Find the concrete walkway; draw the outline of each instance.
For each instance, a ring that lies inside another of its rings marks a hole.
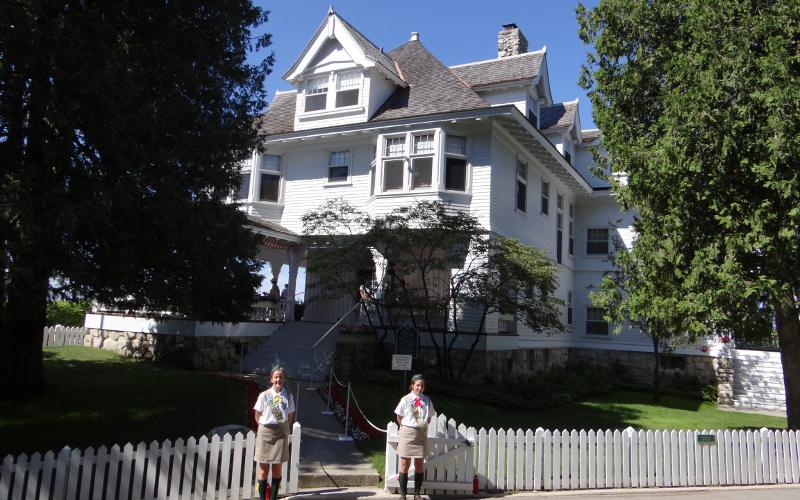
[[[299,488],[334,489],[348,487],[358,487],[365,486],[373,490],[380,480],[378,473],[355,446],[352,441],[340,441],[339,437],[343,434],[344,426],[332,415],[323,415],[326,406],[321,396],[314,390],[308,390],[309,383],[300,381],[297,420],[302,425],[302,440],[300,452]],[[292,391],[297,391],[297,381],[291,381],[289,386]]]

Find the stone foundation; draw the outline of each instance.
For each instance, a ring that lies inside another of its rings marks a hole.
[[[342,380],[348,380],[354,377],[354,370],[391,369],[391,352],[384,353],[378,344],[373,333],[343,333],[338,336],[336,344],[336,354],[334,360],[334,369],[337,376]]]
[[[214,371],[221,370],[238,370],[240,357],[237,350],[242,343],[249,349],[253,349],[263,341],[263,337],[202,337],[175,335],[138,333],[93,329],[87,329],[83,344],[89,347],[99,348],[115,352],[125,357],[167,363],[190,369],[198,369]]]

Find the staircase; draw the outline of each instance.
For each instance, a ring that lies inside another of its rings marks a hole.
[[[277,361],[284,367],[287,377],[311,381],[319,381],[326,380],[337,335],[333,331],[315,350],[311,347],[334,325],[331,323],[301,321],[285,323],[255,349],[248,352],[243,359],[243,368],[245,372],[262,373],[268,373]]]

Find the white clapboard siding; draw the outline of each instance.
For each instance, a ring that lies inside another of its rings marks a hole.
[[[255,477],[253,464],[255,433],[250,431],[246,437],[242,435],[206,438],[177,439],[173,445],[171,441],[131,444],[82,450],[65,447],[56,456],[51,450],[43,455],[36,453],[29,458],[26,454],[4,456],[0,470],[0,499],[44,499],[75,500],[110,498],[163,499],[250,498]],[[301,425],[295,422],[290,437],[290,461],[285,463],[281,494],[296,494],[298,486],[299,460],[299,445],[301,441]],[[472,454],[465,454],[459,466],[468,458],[471,465],[451,474],[455,478],[472,472]],[[460,436],[451,440],[450,446],[459,441]]]
[[[58,347],[79,345],[84,346],[85,328],[81,327],[71,327],[56,326],[52,327],[48,327],[43,330],[43,336],[42,347]]]
[[[482,429],[467,428],[441,415],[429,431],[429,448],[433,450],[426,466],[428,492],[453,493],[471,489],[473,474],[477,476],[480,490],[496,491],[561,490],[615,488],[642,488],[771,484],[800,484],[800,431],[774,430],[637,430],[630,427],[623,430],[562,430]],[[386,451],[386,491],[396,491],[398,459],[396,452],[398,427],[390,422]],[[698,442],[698,435],[708,436],[713,442]],[[460,450],[457,458],[451,460],[455,450]],[[466,449],[465,441],[472,445]]]

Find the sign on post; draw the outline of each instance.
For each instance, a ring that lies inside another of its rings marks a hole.
[[[392,359],[392,371],[410,371],[412,368],[412,355],[408,354],[393,354]]]
[[[405,354],[414,356],[417,354],[418,344],[418,337],[417,332],[413,327],[410,322],[406,321],[401,328],[397,329],[395,335],[396,340],[395,345],[395,354]]]

